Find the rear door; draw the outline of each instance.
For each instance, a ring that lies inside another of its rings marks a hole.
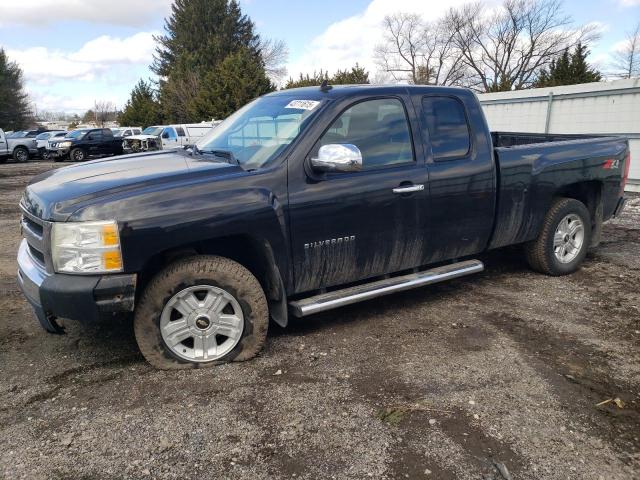
[[[189,137],[187,136],[183,127],[176,127],[176,132],[178,137],[178,141],[179,145],[188,145],[189,143]]]
[[[415,267],[421,263],[426,226],[421,212],[427,199],[427,172],[421,157],[414,150],[410,111],[406,106],[404,97],[369,98],[345,105],[345,109],[341,109],[329,127],[320,137],[304,162],[289,162],[289,207],[296,292],[308,291],[360,280]],[[363,170],[358,172],[317,174],[310,170],[310,158],[317,155],[320,146],[329,144],[353,144],[362,152]]]
[[[470,93],[468,96],[444,95],[422,95],[413,99],[420,111],[420,120],[424,142],[429,155],[427,166],[429,171],[430,201],[428,216],[430,239],[426,261],[430,263],[472,255],[485,249],[493,228],[495,204],[495,168],[490,141],[484,127],[485,121],[477,101]]]

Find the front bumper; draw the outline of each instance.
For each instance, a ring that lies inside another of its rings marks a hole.
[[[31,257],[27,241],[23,240],[19,248],[18,257],[18,283],[23,293],[33,308],[40,323],[47,331],[59,333],[60,328],[55,321],[56,317],[61,317],[82,322],[93,322],[110,315],[134,311],[136,274],[92,275],[49,274]]]
[[[52,149],[48,148],[47,151],[51,157],[63,157],[69,154],[70,148],[56,148]]]

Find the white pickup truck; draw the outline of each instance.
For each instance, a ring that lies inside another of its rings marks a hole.
[[[35,137],[38,133],[37,131],[23,131],[15,132],[9,136],[5,135],[4,131],[0,128],[0,164],[5,163],[7,159],[12,157],[16,162],[25,162],[29,160],[30,156],[37,154],[36,142]]]
[[[220,123],[220,121],[214,121],[194,124],[167,125],[165,126],[150,126],[144,129],[142,134],[129,136],[123,139],[123,148],[125,152],[137,152],[144,151],[163,150],[177,148],[192,144],[210,130]]]

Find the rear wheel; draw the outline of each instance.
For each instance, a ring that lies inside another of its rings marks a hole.
[[[161,369],[202,368],[232,361],[240,361],[252,358],[260,351],[266,339],[268,324],[268,308],[264,293],[257,279],[243,266],[229,259],[213,256],[199,256],[178,261],[157,274],[151,281],[145,290],[134,317],[134,331],[140,350],[148,362]]]
[[[586,255],[591,239],[591,224],[589,212],[584,204],[578,200],[567,198],[561,198],[554,201],[545,218],[542,229],[537,239],[528,243],[525,247],[528,262],[533,269],[542,273],[556,276],[569,274],[578,270]]]
[[[29,151],[24,147],[16,147],[13,152],[13,157],[16,162],[27,162],[29,158]]]

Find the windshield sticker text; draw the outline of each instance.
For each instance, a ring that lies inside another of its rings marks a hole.
[[[284,108],[299,109],[308,110],[312,110],[321,102],[312,100],[293,100],[290,102]]]

